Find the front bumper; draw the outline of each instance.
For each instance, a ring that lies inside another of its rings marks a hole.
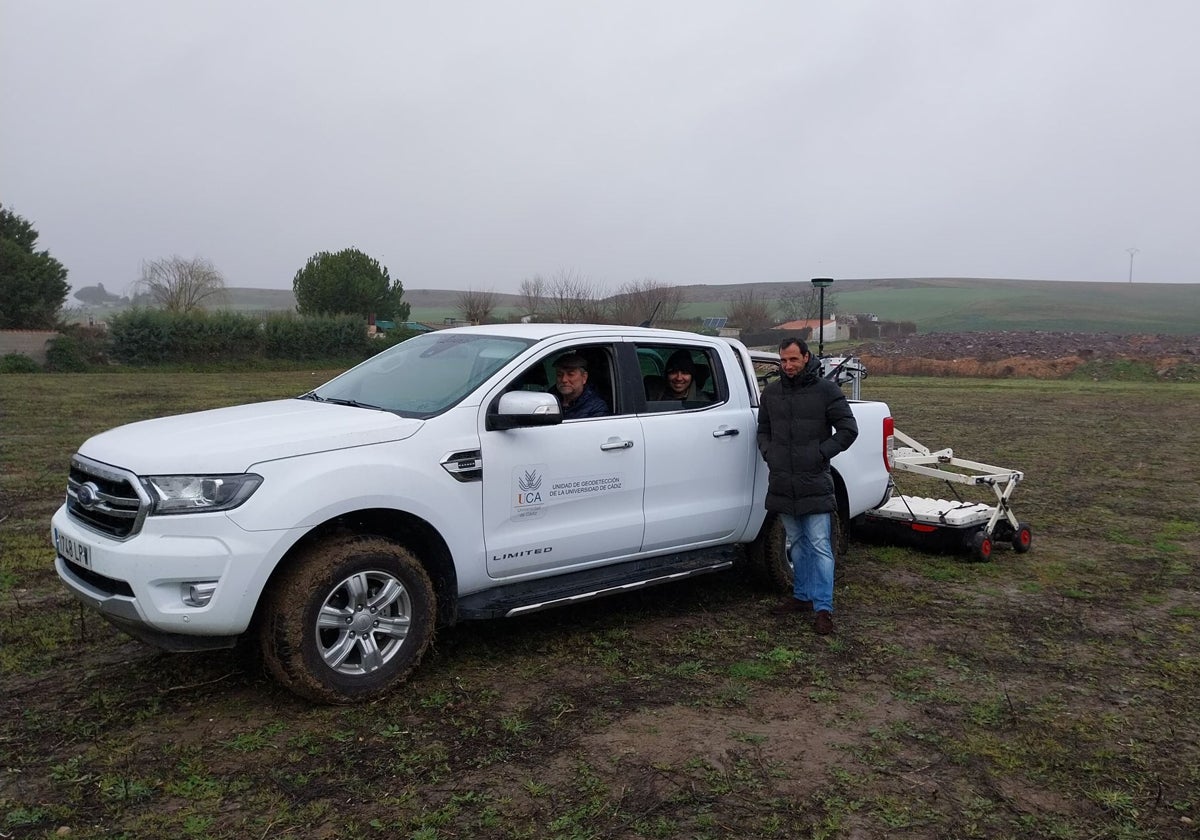
[[[148,518],[139,534],[124,541],[87,529],[70,518],[64,505],[53,515],[51,539],[56,546],[62,537],[86,549],[86,567],[57,554],[54,568],[70,592],[83,603],[131,635],[156,646],[171,650],[197,650],[230,646],[248,628],[261,593],[272,570],[291,542],[291,531],[248,532],[238,527],[223,513]],[[201,605],[192,598],[196,585],[212,590],[211,598]]]

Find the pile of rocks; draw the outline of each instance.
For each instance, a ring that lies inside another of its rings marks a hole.
[[[873,342],[859,346],[855,351],[868,365],[868,370],[878,373],[1053,378],[1065,377],[1080,365],[1090,361],[1127,359],[1148,362],[1161,378],[1193,380],[1200,365],[1200,336],[1142,335],[1033,331],[995,331],[983,332],[937,333],[912,335],[886,342]]]
[[[1169,357],[1200,359],[1200,336],[1146,335],[1124,335],[1089,333],[1032,331],[1026,332],[995,331],[987,332],[936,333],[911,335],[893,341],[864,344],[858,348],[858,354],[884,357],[905,356],[940,360],[969,359],[992,361],[1020,357],[1047,359],[1078,357],[1084,360],[1106,358],[1159,359]]]

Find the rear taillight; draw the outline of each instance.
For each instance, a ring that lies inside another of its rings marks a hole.
[[[885,466],[889,473],[892,471],[892,461],[891,457],[894,446],[894,419],[890,416],[886,416],[883,422],[883,459]]]

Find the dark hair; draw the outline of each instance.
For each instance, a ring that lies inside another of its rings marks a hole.
[[[810,351],[807,343],[803,340],[792,336],[783,338],[779,345],[779,351],[781,352],[785,349],[793,345],[797,346],[802,355],[810,355]]]
[[[685,372],[694,376],[695,372],[695,364],[689,351],[685,349],[678,349],[670,355],[666,363],[665,368],[666,372],[677,371]]]

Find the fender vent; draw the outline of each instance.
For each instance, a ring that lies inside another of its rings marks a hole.
[[[481,451],[477,450],[454,452],[446,456],[441,462],[442,467],[457,480],[463,482],[481,481],[483,468]]]

